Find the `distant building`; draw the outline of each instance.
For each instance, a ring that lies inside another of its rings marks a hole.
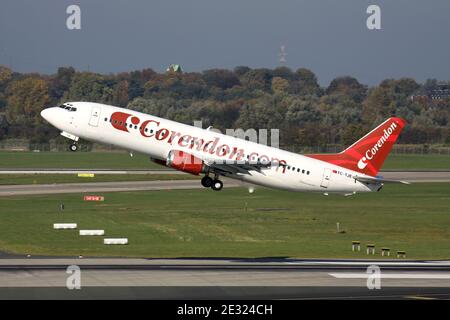
[[[434,88],[428,89],[422,89],[417,92],[413,95],[412,94],[411,98],[413,101],[417,99],[424,99],[436,101],[437,100],[444,100],[450,98],[450,85],[446,84],[437,84]]]
[[[172,64],[165,70],[168,72],[172,72],[181,73],[182,71],[181,66],[177,64]]]

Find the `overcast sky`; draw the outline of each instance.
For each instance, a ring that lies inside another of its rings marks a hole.
[[[0,0],[0,63],[22,72],[56,73],[57,67],[70,65],[79,70],[89,70],[104,73],[127,71],[149,67],[162,72],[170,63],[178,63],[187,71],[200,71],[210,68],[233,68],[239,65],[274,68],[279,65],[278,56],[281,44],[286,47],[287,66],[292,68],[307,67],[317,74],[321,85],[327,85],[335,76],[352,75],[364,83],[374,85],[386,78],[412,77],[421,82],[428,78],[450,80],[450,0],[258,0],[38,0]],[[75,3],[81,7],[81,30],[68,30],[66,26],[66,7]],[[366,26],[367,8],[371,3],[381,6],[381,30],[368,30]]]

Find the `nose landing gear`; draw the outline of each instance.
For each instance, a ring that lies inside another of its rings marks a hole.
[[[69,146],[69,150],[73,152],[76,152],[78,149],[78,145],[74,143],[73,143]]]

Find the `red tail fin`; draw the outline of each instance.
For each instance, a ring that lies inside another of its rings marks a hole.
[[[368,175],[375,176],[379,171],[406,123],[402,118],[393,117],[388,119],[352,145],[339,154],[311,154],[306,156],[331,163],[348,169],[363,173]]]

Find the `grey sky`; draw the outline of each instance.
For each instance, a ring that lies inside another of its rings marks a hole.
[[[364,83],[373,85],[386,78],[413,77],[420,82],[427,78],[450,79],[450,0],[444,0],[271,0],[81,0],[0,0],[0,64],[5,64],[20,72],[54,73],[59,66],[71,65],[80,70],[89,70],[104,73],[127,71],[149,67],[162,72],[170,63],[180,63],[186,71],[198,71],[215,67],[232,68],[238,65],[273,68],[277,66],[280,46],[286,45],[287,65],[292,68],[306,67],[315,72],[321,84],[326,86],[335,76],[352,75]],[[370,3],[380,5],[382,12],[382,30],[372,32],[366,28],[366,9]],[[82,30],[72,32],[66,28],[66,7],[71,4],[80,5],[82,12]]]

